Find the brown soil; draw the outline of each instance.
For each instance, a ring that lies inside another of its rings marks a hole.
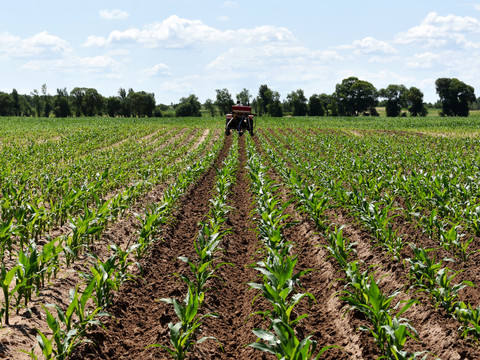
[[[144,276],[124,285],[116,295],[113,304],[108,310],[112,317],[103,319],[105,328],[95,328],[87,335],[90,342],[80,345],[72,356],[73,360],[88,359],[171,359],[164,349],[148,346],[154,344],[170,346],[168,323],[179,321],[172,306],[158,300],[173,297],[183,299],[187,287],[174,273],[189,274],[189,269],[179,256],[195,257],[193,242],[199,230],[198,223],[207,217],[215,179],[215,171],[213,166],[190,190],[182,200],[174,223],[163,228],[161,239],[152,246],[151,253],[143,262]],[[258,315],[250,316],[254,312],[268,309],[269,305],[261,297],[253,302],[257,291],[249,289],[248,283],[258,281],[258,273],[250,266],[261,259],[260,245],[256,234],[253,210],[254,202],[246,167],[245,137],[239,137],[239,166],[229,203],[232,207],[226,224],[230,231],[223,239],[219,262],[229,262],[217,270],[218,277],[208,284],[203,313],[218,312],[218,318],[204,319],[201,336],[213,336],[219,341],[209,340],[195,346],[187,359],[275,359],[275,357],[246,346],[256,340],[252,328],[267,328],[268,322]],[[346,312],[346,304],[339,299],[338,294],[343,288],[340,269],[323,245],[327,244],[326,239],[319,234],[314,224],[291,205],[287,210],[294,225],[285,230],[285,237],[294,244],[293,250],[298,256],[296,271],[313,269],[301,279],[303,291],[314,294],[316,301],[310,305],[305,298],[296,308],[296,315],[306,313],[310,315],[295,327],[299,338],[310,335],[322,346],[336,344],[343,350],[331,350],[324,353],[323,359],[375,359],[380,356],[372,335],[357,329],[368,324],[358,312]],[[408,269],[385,252],[345,209],[329,210],[328,217],[333,224],[345,225],[344,236],[356,243],[357,257],[367,265],[375,265],[377,270],[375,277],[386,294],[403,286],[404,290],[397,300],[415,297],[421,302],[404,313],[418,332],[420,341],[408,340],[405,348],[412,351],[430,351],[429,359],[434,359],[433,354],[443,359],[480,359],[480,350],[478,346],[459,337],[458,322],[433,306],[426,294],[411,291],[406,295]],[[16,343],[0,340],[0,358],[27,359],[15,356],[17,348],[28,349],[35,340],[35,327],[43,328],[39,306],[34,304],[32,313],[21,314],[29,323],[6,329],[17,333]],[[112,242],[125,245],[134,239],[137,220],[132,216],[114,225],[103,235],[102,244]],[[426,247],[435,246],[420,230],[398,218],[395,225],[408,240]],[[453,265],[465,270],[459,277],[479,283],[478,267],[480,260],[478,255],[472,255],[468,266]],[[159,201],[163,188],[159,188],[135,204],[139,212],[153,202]],[[214,165],[221,166],[231,144],[232,137],[228,137]],[[473,303],[479,298],[478,289],[467,289],[460,295]],[[64,300],[65,291],[57,293],[53,285],[44,292]],[[68,278],[66,273],[62,290],[74,287],[77,280]],[[291,196],[282,185],[278,190],[283,202]],[[407,246],[402,253],[403,260],[411,255]],[[281,185],[281,180],[273,171],[269,174]],[[263,151],[261,143],[256,139],[257,151]],[[200,141],[208,135],[205,131]],[[19,342],[22,335],[24,344]]]

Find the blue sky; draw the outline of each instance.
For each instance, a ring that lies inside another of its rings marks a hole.
[[[11,92],[14,87],[20,94],[29,93],[46,83],[49,94],[56,94],[56,88],[93,87],[105,96],[117,95],[119,87],[154,92],[157,103],[169,104],[191,94],[197,95],[201,102],[215,98],[215,89],[227,88],[234,97],[245,87],[255,96],[261,84],[266,84],[285,98],[287,94],[301,88],[307,96],[317,93],[331,94],[344,77],[354,76],[370,82],[378,89],[394,84],[419,87],[424,93],[426,101],[437,101],[434,81],[440,77],[455,77],[476,88],[476,97],[480,97],[480,1],[430,0],[379,1],[339,0],[335,1],[305,0],[290,1],[276,0],[179,0],[135,1],[85,0],[80,2],[21,0],[4,2],[0,14],[0,91]]]

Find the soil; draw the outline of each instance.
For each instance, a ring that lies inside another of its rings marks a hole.
[[[144,275],[126,283],[115,296],[113,304],[107,310],[111,316],[103,318],[104,328],[96,327],[89,332],[86,342],[77,347],[71,360],[116,359],[172,359],[165,349],[150,346],[155,344],[170,347],[168,324],[179,321],[171,305],[159,300],[163,298],[183,299],[187,287],[175,274],[188,274],[190,269],[179,257],[195,258],[193,242],[199,231],[199,224],[208,214],[216,172],[213,166],[189,191],[182,200],[173,223],[161,229],[161,239],[154,244],[149,255],[143,261]],[[262,259],[261,246],[257,237],[253,210],[254,202],[246,167],[245,136],[239,138],[239,164],[229,203],[232,208],[226,223],[230,231],[223,239],[218,263],[226,262],[215,272],[219,277],[209,281],[202,314],[218,313],[218,317],[205,318],[199,337],[216,337],[195,345],[186,359],[276,359],[274,355],[263,353],[247,345],[257,340],[251,329],[268,327],[268,321],[253,313],[267,309],[269,305],[261,298],[255,298],[257,292],[249,287],[248,283],[258,281],[258,273],[251,265]],[[310,293],[316,298],[311,304],[304,298],[294,311],[298,314],[309,314],[295,327],[299,338],[311,335],[320,347],[336,344],[342,348],[327,351],[321,359],[377,359],[380,355],[373,338],[368,332],[357,330],[362,326],[368,326],[368,322],[357,312],[349,311],[338,295],[344,288],[340,269],[325,247],[327,241],[318,231],[313,222],[292,205],[287,208],[288,219],[295,223],[284,231],[285,237],[294,244],[293,250],[298,256],[296,271],[311,270],[301,278],[302,291]],[[347,211],[333,208],[327,213],[329,222],[344,226],[344,236],[356,243],[357,258],[365,263],[365,268],[374,264],[377,270],[375,276],[382,290],[389,294],[399,288],[404,289],[394,303],[414,297],[420,301],[404,314],[419,333],[419,341],[409,339],[405,348],[411,351],[427,351],[427,359],[480,359],[479,345],[460,338],[458,330],[459,322],[433,306],[425,293],[406,292],[408,268],[400,261],[393,260]],[[106,233],[101,241],[127,245],[132,239],[137,226],[135,218],[129,217]],[[432,247],[431,241],[421,231],[402,219],[397,217],[395,225],[409,240],[426,247]],[[480,285],[478,269],[480,257],[473,254],[468,265],[453,265],[464,271],[460,276]],[[34,313],[30,326],[21,327],[28,344],[35,338],[35,326],[41,326],[38,305]],[[215,161],[215,166],[221,166],[232,142],[233,135],[225,138],[223,147]],[[159,200],[163,188],[159,188],[136,205],[139,209]],[[9,358],[20,345],[11,346],[2,340],[0,348],[0,358]],[[479,296],[478,290],[468,288],[460,294],[475,304]],[[291,199],[288,190],[281,185],[278,192],[283,201]],[[410,256],[409,248],[405,247],[401,254],[402,261]],[[279,175],[271,171],[270,176],[282,185]],[[261,142],[254,138],[259,152],[264,152]],[[439,258],[449,255],[439,252]],[[350,132],[355,137],[363,134]]]

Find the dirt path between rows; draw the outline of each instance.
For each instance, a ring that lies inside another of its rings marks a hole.
[[[162,233],[162,240],[155,243],[149,256],[144,262],[145,275],[142,279],[125,284],[115,298],[114,304],[108,310],[113,317],[105,321],[105,330],[101,329],[92,332],[89,336],[92,343],[83,345],[77,349],[73,359],[155,359],[168,358],[167,353],[159,348],[145,348],[149,345],[157,343],[169,345],[168,322],[178,322],[172,306],[158,301],[162,298],[183,298],[187,287],[173,274],[187,271],[185,264],[176,258],[180,256],[192,257],[194,252],[193,241],[198,231],[198,222],[202,220],[208,212],[209,204],[215,179],[215,170],[213,166],[197,183],[185,197],[179,210],[176,215],[176,222]],[[226,142],[215,162],[216,166],[220,166],[227,153],[231,143],[231,137]]]

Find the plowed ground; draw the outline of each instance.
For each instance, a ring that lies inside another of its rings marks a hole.
[[[146,273],[135,282],[126,283],[117,294],[113,305],[108,310],[112,317],[104,319],[105,328],[96,328],[87,335],[90,342],[78,347],[72,359],[119,359],[167,359],[171,358],[164,349],[148,346],[154,344],[170,346],[168,323],[178,321],[172,305],[159,301],[162,297],[183,299],[187,287],[174,273],[189,274],[189,269],[179,256],[195,257],[193,242],[199,230],[199,222],[204,220],[209,210],[209,204],[215,180],[215,171],[213,166],[196,184],[183,199],[176,216],[176,221],[164,229],[161,240],[155,243],[150,254],[143,264]],[[240,137],[239,156],[240,164],[229,201],[232,207],[226,224],[231,232],[224,237],[219,262],[227,262],[217,272],[218,278],[211,281],[206,295],[203,313],[217,312],[219,318],[207,318],[203,323],[201,336],[214,336],[219,341],[209,340],[195,346],[189,354],[187,359],[275,359],[275,356],[260,352],[246,345],[257,340],[251,330],[258,327],[265,328],[269,324],[258,315],[249,315],[268,308],[268,304],[261,298],[254,300],[256,292],[249,289],[248,283],[257,280],[258,273],[250,266],[262,258],[261,249],[256,233],[254,216],[252,212],[254,204],[246,167],[245,137]],[[302,278],[303,290],[314,295],[317,302],[310,304],[305,300],[296,308],[297,314],[308,313],[309,317],[301,321],[296,328],[299,338],[312,334],[321,346],[335,344],[344,349],[328,351],[322,358],[327,359],[375,359],[380,357],[372,336],[356,329],[368,325],[358,313],[346,312],[346,308],[336,294],[343,289],[339,268],[321,245],[326,241],[318,235],[313,224],[291,206],[288,210],[290,217],[296,224],[285,230],[285,235],[294,245],[293,251],[299,256],[296,270],[314,269]],[[447,320],[426,301],[415,313],[406,313],[407,317],[413,316],[416,329],[424,328],[423,322],[435,326],[428,335],[427,343],[408,341],[415,350],[425,350],[454,359],[469,359],[480,358],[480,353],[475,346],[460,340],[451,320]],[[358,257],[368,262],[378,262],[393,281],[383,280],[382,285],[388,289],[396,287],[397,282],[405,283],[403,269],[396,264],[392,266],[379,248],[372,249],[368,236],[344,214],[331,212],[332,222],[351,224],[345,227],[345,235],[358,242]],[[231,144],[231,137],[227,137],[223,148],[215,163],[220,166]],[[285,189],[280,188],[281,196],[287,201],[288,195]],[[435,330],[442,338],[435,339]],[[449,333],[454,340],[445,338]],[[258,152],[262,146],[257,142]]]

